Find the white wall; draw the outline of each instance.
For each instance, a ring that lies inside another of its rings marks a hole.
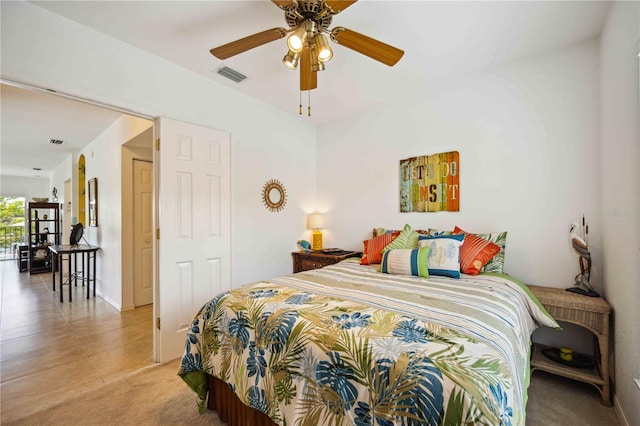
[[[2,2],[2,75],[12,79],[139,111],[150,116],[163,116],[230,132],[232,141],[232,281],[234,286],[263,278],[290,273],[292,269],[290,252],[296,249],[295,242],[306,234],[304,210],[313,211],[315,196],[315,127],[309,122],[276,109],[129,45],[25,2]],[[286,208],[277,214],[267,211],[261,201],[261,187],[270,179],[279,179],[287,188],[288,202]],[[102,183],[100,183],[100,196],[102,204]]]
[[[640,32],[640,10],[638,2],[614,2],[606,23],[601,40],[601,101],[602,211],[604,286],[605,294],[613,309],[615,354],[615,389],[616,409],[622,412],[628,424],[640,426],[640,391],[632,379],[640,377],[640,272],[639,268],[640,228],[638,222],[640,215],[639,193],[640,189],[638,168],[640,157],[638,121],[640,116],[639,101],[639,65],[638,60]]]
[[[435,228],[452,230],[456,225],[470,232],[508,231],[505,265],[505,271],[528,283],[556,287],[570,287],[579,270],[577,257],[568,241],[569,225],[584,213],[590,224],[590,248],[594,259],[593,280],[598,289],[601,284],[601,233],[599,161],[598,44],[594,41],[523,62],[515,63],[460,82],[455,87],[417,103],[410,103],[376,111],[322,127],[318,132],[318,193],[320,209],[328,213],[325,245],[362,249],[362,240],[370,237],[371,229],[378,226],[399,229],[407,222],[417,229]],[[399,161],[408,157],[452,151],[460,151],[460,212],[399,213]]]
[[[121,164],[122,145],[141,133],[153,126],[154,122],[127,115],[123,115],[107,128],[78,154],[84,154],[86,162],[85,167],[87,180],[97,178],[97,196],[98,202],[97,227],[90,226],[86,223],[84,235],[88,242],[101,248],[97,253],[97,277],[96,282],[97,290],[102,297],[118,308],[122,308],[122,262],[127,260],[122,258],[122,213],[122,198],[121,194],[122,178],[119,168]]]
[[[70,180],[72,192],[75,187],[73,184],[74,160],[74,154],[70,154],[50,173],[49,182],[49,194],[52,194],[53,188],[57,188],[58,203],[68,205],[73,205],[76,201],[73,197],[65,199],[65,182]],[[61,244],[69,244],[68,238],[71,229],[71,217],[65,217],[67,210],[63,207],[61,210],[62,229],[60,231],[62,235]],[[66,223],[67,228],[64,227]]]
[[[49,178],[36,178],[12,176],[0,176],[0,195],[10,197],[24,197],[28,203],[33,197],[49,197],[51,196],[49,188]]]

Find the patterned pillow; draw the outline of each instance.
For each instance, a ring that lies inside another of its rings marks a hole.
[[[396,238],[390,243],[384,247],[383,252],[388,250],[395,249],[411,249],[418,248],[418,238],[419,234],[415,231],[414,231],[410,225],[406,224],[404,228]]]
[[[386,233],[391,233],[395,231],[388,231],[381,227],[377,227],[379,228],[373,228],[372,234],[372,238],[374,238],[385,234]],[[399,232],[401,231],[396,231]]]
[[[377,228],[373,228],[372,234],[372,238],[382,235],[386,233],[401,232],[400,230],[386,230],[385,228],[379,227]],[[431,228],[428,230],[416,230],[417,233],[425,235],[430,235]],[[445,231],[450,233],[452,233],[449,231]]]
[[[428,233],[427,235],[432,236],[437,236],[452,235],[453,233],[454,232],[444,230],[440,230],[432,228],[429,228]]]
[[[437,275],[458,278],[460,277],[460,248],[465,238],[465,233],[458,235],[433,236],[433,237],[419,235],[419,243],[420,247],[430,247],[428,267],[430,275]]]
[[[361,262],[362,265],[375,264],[381,263],[382,259],[382,250],[400,234],[400,230],[396,232],[387,234],[383,234],[377,237],[362,242],[364,243],[363,256]]]
[[[429,253],[429,246],[415,249],[394,249],[385,251],[383,255],[380,270],[381,272],[391,274],[417,276],[425,278],[429,278],[429,271],[428,267]]]
[[[474,234],[466,233],[457,227],[453,230],[455,234],[465,235],[464,242],[460,249],[460,261],[461,271],[470,275],[478,275],[483,267],[496,255],[500,252],[500,246],[479,237]]]
[[[507,232],[485,233],[479,233],[474,235],[500,246],[500,252],[493,257],[490,261],[486,263],[480,272],[490,272],[503,273],[505,258],[506,244]],[[467,232],[457,227],[454,228],[454,233]]]

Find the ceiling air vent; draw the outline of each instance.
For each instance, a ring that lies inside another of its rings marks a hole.
[[[217,73],[237,83],[241,82],[242,81],[248,77],[226,66],[221,66],[217,71]]]
[[[54,139],[50,139],[49,143],[57,145],[59,145],[63,144],[63,141],[62,140]]]

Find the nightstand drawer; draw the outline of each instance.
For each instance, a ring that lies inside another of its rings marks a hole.
[[[350,257],[357,257],[362,255],[362,252],[348,251],[343,251],[335,253],[325,253],[321,251],[311,252],[292,252],[293,264],[293,271],[294,273],[321,268],[341,261]]]
[[[335,262],[323,262],[319,260],[309,259],[305,259],[301,261],[301,266],[302,270],[308,270],[321,268],[330,264],[332,264]]]

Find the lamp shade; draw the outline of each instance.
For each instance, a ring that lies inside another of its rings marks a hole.
[[[322,215],[318,213],[316,213],[308,215],[307,220],[307,228],[310,229],[320,229],[324,228],[324,219]]]

